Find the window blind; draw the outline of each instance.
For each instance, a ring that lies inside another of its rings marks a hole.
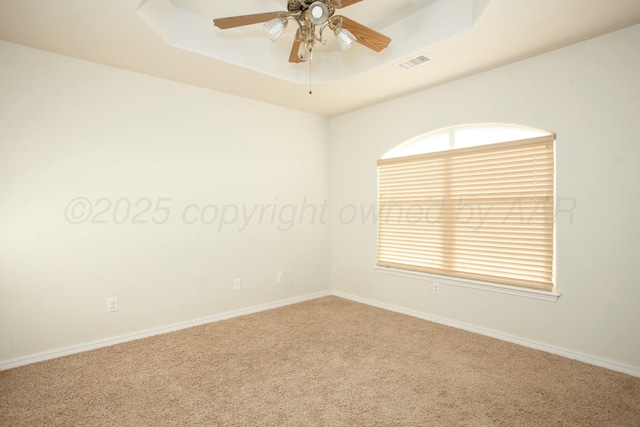
[[[378,234],[378,266],[408,270],[546,290],[552,290],[554,286],[554,135],[529,139],[398,158],[378,160],[379,189]]]

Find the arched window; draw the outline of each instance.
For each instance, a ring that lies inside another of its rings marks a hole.
[[[378,253],[377,265],[383,268],[405,270],[466,280],[550,291],[554,291],[554,151],[555,135],[551,132],[512,125],[485,125],[467,125],[438,130],[412,139],[392,149],[378,161],[379,188]]]
[[[553,135],[551,132],[523,126],[504,124],[470,124],[440,129],[411,139],[395,147],[384,155],[382,159],[402,157],[471,147],[532,138]]]

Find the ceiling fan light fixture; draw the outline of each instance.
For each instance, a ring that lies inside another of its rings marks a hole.
[[[357,39],[348,29],[340,28],[335,31],[336,38],[341,50],[345,51],[349,49]]]
[[[264,31],[268,38],[274,42],[280,37],[287,27],[288,23],[287,19],[279,16],[278,17],[266,22],[264,25]]]
[[[308,11],[308,18],[310,22],[314,25],[323,25],[329,18],[330,13],[328,7],[324,3],[320,1],[316,1],[309,6]]]
[[[286,29],[290,20],[296,22],[297,30],[289,56],[289,62],[294,64],[312,60],[315,44],[325,45],[328,40],[324,37],[325,31],[334,33],[341,50],[347,50],[356,42],[378,53],[389,46],[390,38],[344,16],[335,15],[336,10],[363,1],[359,0],[288,0],[287,11],[269,12],[220,18],[213,20],[215,26],[222,30],[262,23],[264,32],[268,38],[274,42],[279,39]]]

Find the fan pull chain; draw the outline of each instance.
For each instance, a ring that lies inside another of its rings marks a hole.
[[[312,89],[312,70],[311,63],[312,65],[312,60],[310,57],[309,62],[309,95],[311,95],[313,94]]]

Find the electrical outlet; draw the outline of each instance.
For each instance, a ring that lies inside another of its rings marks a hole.
[[[435,282],[432,283],[432,288],[433,294],[439,294],[440,292],[440,284]]]
[[[282,283],[284,282],[283,273],[281,272],[277,274],[277,283]]]
[[[233,286],[233,290],[235,291],[239,291],[241,288],[241,280],[239,279],[234,279]]]
[[[118,310],[118,302],[117,297],[110,297],[108,298],[107,299],[107,313],[119,311]]]

